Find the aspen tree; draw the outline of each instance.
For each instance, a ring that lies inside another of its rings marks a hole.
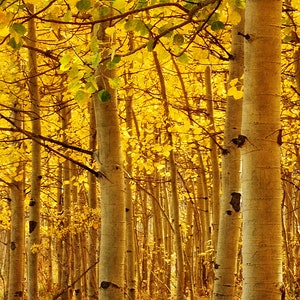
[[[220,205],[219,201],[220,187],[220,177],[217,146],[213,137],[213,135],[215,132],[214,113],[213,102],[213,97],[211,77],[211,69],[208,65],[205,70],[205,85],[206,91],[207,111],[210,124],[210,136],[211,134],[210,143],[211,152],[212,174],[212,206],[211,204],[212,210],[212,247],[216,248],[219,227],[219,223]]]
[[[242,185],[243,241],[242,253],[243,257],[243,290],[242,299],[248,300],[255,299],[282,299],[283,290],[282,285],[282,243],[281,204],[282,198],[280,164],[280,128],[281,70],[281,22],[282,2],[278,0],[250,0],[246,2],[245,21],[245,56],[244,97],[242,116],[242,130],[236,141],[242,152]]]
[[[171,212],[174,230],[175,243],[176,259],[177,274],[176,275],[177,280],[176,285],[176,296],[177,300],[181,300],[184,299],[184,259],[182,245],[182,239],[180,225],[179,205],[179,201],[177,185],[177,167],[176,165],[174,149],[172,148],[170,151],[169,160],[171,184]],[[159,77],[159,81],[161,90],[161,94],[163,103],[166,120],[166,129],[168,141],[169,145],[173,147],[173,140],[172,133],[168,130],[170,125],[169,122],[169,107],[166,90],[165,82],[162,71],[157,54],[154,50],[153,55],[156,68]]]
[[[63,292],[61,298],[63,300],[69,300],[69,284],[71,276],[71,235],[69,231],[66,231],[62,237],[62,245],[61,262],[62,266],[60,287],[61,286]],[[68,228],[70,224],[71,212],[71,163],[68,159],[62,162],[62,204],[63,220],[63,224],[64,228]],[[71,115],[70,108],[68,108],[67,102],[62,101],[61,120],[61,125],[63,132],[62,138],[65,143],[67,140],[67,136],[65,131],[69,125]]]
[[[24,252],[24,187],[24,163],[20,160],[16,169],[17,173],[9,185],[10,195],[11,218],[10,239],[9,250],[10,248],[9,263],[8,290],[7,300],[24,299]],[[11,120],[15,126],[21,127],[22,116],[21,115],[21,106],[16,99],[13,104],[14,109],[12,112]],[[23,136],[19,133],[14,133],[13,136],[16,141],[14,146],[18,149],[22,147],[22,143],[19,141]]]
[[[101,56],[105,59],[97,67],[95,74],[98,90],[94,97],[98,147],[97,155],[99,163],[100,174],[101,228],[99,268],[99,299],[104,300],[120,300],[124,298],[124,271],[125,249],[126,242],[125,237],[126,222],[125,217],[125,188],[120,130],[118,112],[117,94],[115,89],[110,86],[109,79],[114,79],[116,75],[115,70],[108,67],[106,59],[110,52],[110,48],[114,42],[113,38],[105,33],[105,29],[108,27],[109,23],[105,22],[96,28],[94,34],[98,39],[101,51]]]
[[[133,167],[132,150],[133,150],[131,144],[129,143],[127,148],[126,155],[126,169],[127,173],[126,184],[126,239],[127,243],[126,256],[126,263],[127,296],[127,300],[135,300],[136,296],[136,265],[135,250],[134,227],[134,218],[133,201],[132,184],[130,176],[132,176]],[[130,135],[132,135],[133,129],[133,101],[131,91],[128,91],[126,98],[126,103],[125,107],[126,113],[126,126],[128,131]],[[133,35],[131,31],[129,34],[129,49],[133,50],[134,46],[133,41]],[[130,72],[127,79],[130,83],[132,79]]]
[[[241,174],[240,159],[240,148],[231,141],[241,133],[242,99],[235,99],[234,96],[227,96],[227,102],[224,135],[224,146],[225,152],[222,157],[222,196],[220,206],[220,221],[215,266],[215,281],[214,286],[213,299],[232,299],[236,294],[235,284],[237,269],[237,259],[241,222],[241,214],[240,209],[234,208],[231,203],[233,196],[237,197],[237,201],[241,201],[240,197],[241,193],[241,186],[240,178]],[[232,46],[231,53],[233,57],[230,62],[229,70],[228,87],[230,90],[232,80],[238,80],[237,83],[239,83],[244,72],[244,38],[238,34],[244,32],[244,9],[236,9],[241,16],[241,22],[232,28]]]
[[[88,279],[88,285],[87,283],[88,289],[87,293],[88,295],[88,299],[94,299],[98,296],[97,281],[97,270],[96,265],[98,253],[94,250],[98,248],[98,244],[97,240],[98,238],[98,230],[92,226],[89,228],[88,245],[88,267],[94,266],[89,271],[87,275]],[[98,205],[97,200],[97,179],[94,174],[88,173],[88,180],[89,186],[88,191],[88,195],[89,209],[93,210],[97,209]],[[96,135],[96,124],[94,106],[91,102],[89,105],[90,123],[90,132],[89,147],[93,152],[96,151],[97,138]]]
[[[39,298],[38,283],[38,250],[37,248],[40,242],[40,207],[41,175],[41,146],[38,141],[32,139],[32,147],[31,151],[32,155],[31,189],[31,196],[29,204],[29,230],[28,253],[28,300],[35,300]],[[36,28],[34,18],[31,18],[28,23],[28,35],[26,41],[30,47],[28,53],[28,62],[29,74],[28,85],[31,104],[31,114],[32,132],[35,136],[39,136],[41,134],[40,111],[40,98],[38,82],[37,58],[36,51],[32,49],[36,48]],[[28,7],[32,14],[34,12],[34,6],[30,3]]]

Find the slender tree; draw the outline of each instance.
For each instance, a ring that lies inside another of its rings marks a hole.
[[[38,290],[38,249],[36,248],[40,242],[40,202],[41,180],[42,179],[41,172],[41,146],[39,142],[35,140],[32,140],[32,147],[31,151],[32,155],[31,190],[31,198],[29,204],[29,232],[28,255],[28,300],[34,300],[39,298]],[[31,105],[31,114],[32,132],[37,136],[41,135],[40,105],[40,98],[38,82],[37,58],[36,51],[32,49],[36,48],[36,28],[34,19],[32,17],[28,23],[28,35],[26,40],[29,47],[28,55],[29,79],[28,83]],[[28,8],[31,13],[34,13],[34,7],[31,3]]]
[[[10,252],[8,286],[8,300],[24,299],[24,287],[23,283],[24,277],[24,215],[24,163],[20,160],[17,164],[16,173],[12,179],[11,183],[9,184],[11,213],[10,246]],[[14,109],[12,110],[11,120],[13,124],[20,127],[22,122],[22,116],[20,112],[22,111],[19,101],[16,99],[13,104]],[[22,148],[22,142],[20,142],[22,135],[21,133],[14,133],[12,138],[16,141],[14,146],[18,149]]]
[[[162,70],[156,51],[153,51],[153,55],[156,68],[158,74],[161,91],[161,95],[163,100],[164,111],[166,119],[166,129],[168,142],[172,149],[170,150],[169,159],[170,174],[171,184],[171,211],[174,230],[177,272],[176,276],[177,280],[176,285],[176,294],[177,300],[184,299],[184,260],[182,244],[182,236],[180,226],[179,199],[178,195],[177,180],[177,168],[173,146],[174,146],[172,133],[169,130],[170,126],[169,115],[169,105],[167,95],[165,82]]]
[[[243,202],[242,206],[243,216],[243,292],[242,299],[248,300],[253,299],[282,299],[282,261],[281,204],[282,199],[280,165],[281,128],[280,122],[281,66],[281,20],[282,4],[280,0],[250,0],[246,2],[245,21],[245,74],[244,79],[245,85],[242,118],[242,133],[235,141],[242,151],[242,192]]]
[[[132,175],[133,167],[133,162],[131,154],[132,152],[132,147],[129,143],[126,153],[126,170],[128,173],[126,180],[126,240],[127,244],[126,255],[127,262],[126,266],[127,274],[126,278],[127,280],[127,300],[135,300],[136,294],[136,263],[135,250],[134,227],[134,222],[133,201],[132,184],[130,176]],[[132,134],[133,128],[133,113],[132,96],[128,93],[126,101],[126,123],[127,129],[131,135]],[[132,34],[130,40],[130,48],[133,48]],[[131,76],[132,75],[128,74],[128,80],[131,81]]]
[[[89,299],[94,299],[98,296],[97,283],[97,272],[96,263],[98,258],[96,249],[98,249],[98,245],[97,241],[98,235],[98,230],[93,226],[89,227],[88,248],[88,266],[94,266],[89,271],[87,275],[88,281],[87,285],[88,290],[87,294]],[[88,197],[89,209],[93,210],[97,209],[98,204],[97,197],[97,179],[93,174],[89,173],[88,176],[89,189],[88,190]],[[96,124],[94,107],[93,103],[89,103],[90,123],[90,132],[89,147],[92,151],[96,151],[97,138],[96,137]]]
[[[215,278],[213,299],[232,299],[236,295],[235,282],[237,270],[237,264],[238,244],[240,236],[241,216],[240,207],[241,187],[240,178],[241,174],[240,159],[240,148],[231,141],[237,138],[241,131],[242,105],[242,99],[236,99],[232,96],[227,96],[227,102],[224,135],[224,144],[223,148],[226,149],[222,157],[222,196],[220,206],[220,222],[215,267]],[[238,34],[244,32],[244,9],[237,9],[241,17],[241,22],[232,28],[232,47],[231,52],[233,56],[230,62],[229,71],[229,79],[228,77],[229,87],[231,81],[238,79],[240,84],[241,78],[244,72],[244,38]],[[232,201],[237,201],[237,207],[235,208]]]
[[[115,78],[115,69],[108,68],[106,59],[99,64],[95,73],[98,91],[94,96],[96,122],[98,145],[99,149],[97,155],[100,172],[101,216],[101,228],[99,268],[99,299],[104,300],[120,300],[124,298],[124,271],[125,249],[126,244],[125,237],[125,229],[126,225],[125,212],[125,187],[122,155],[117,96],[116,90],[110,86],[109,80]],[[102,56],[107,58],[111,46],[113,45],[114,40],[104,32],[109,24],[106,22],[94,30],[99,42]]]
[[[218,151],[217,146],[213,137],[215,131],[214,111],[213,102],[213,96],[211,78],[211,67],[208,66],[205,70],[205,80],[206,94],[207,108],[208,116],[210,124],[210,132],[211,136],[210,141],[211,154],[212,172],[212,246],[216,248],[219,227],[220,201],[219,202],[220,186],[220,179],[219,164]]]

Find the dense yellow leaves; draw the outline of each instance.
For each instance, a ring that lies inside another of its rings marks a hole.
[[[68,233],[75,234],[85,232],[90,228],[99,229],[100,211],[88,208],[88,191],[87,168],[96,171],[97,166],[90,153],[96,150],[90,146],[90,107],[92,95],[99,93],[94,72],[99,63],[103,63],[109,69],[116,69],[117,76],[108,80],[110,87],[117,90],[123,155],[129,155],[133,164],[132,173],[124,176],[131,179],[137,226],[143,228],[142,221],[153,220],[154,211],[152,187],[155,193],[163,192],[158,201],[168,201],[170,196],[170,152],[174,152],[178,173],[178,187],[181,209],[182,232],[186,238],[191,226],[185,222],[187,204],[197,212],[203,196],[209,198],[211,194],[211,137],[222,146],[226,97],[230,96],[239,101],[243,98],[243,86],[239,77],[228,82],[228,66],[230,58],[231,26],[239,23],[242,17],[234,8],[245,6],[243,1],[232,0],[224,1],[213,14],[216,3],[205,7],[192,17],[187,9],[196,9],[192,2],[179,1],[172,3],[184,6],[158,6],[169,4],[164,1],[132,1],[116,0],[112,2],[114,16],[126,16],[112,19],[104,30],[116,43],[107,54],[102,53],[99,41],[92,31],[100,28],[99,19],[109,17],[110,7],[103,2],[85,0],[43,1],[30,0],[25,2],[35,4],[38,12],[51,3],[45,11],[40,12],[36,18],[38,40],[37,41],[38,77],[41,105],[42,136],[53,140],[38,139],[42,145],[42,215],[45,221],[42,227],[42,243],[34,250],[47,251],[46,237],[61,239]],[[23,46],[26,39],[28,11],[18,2],[11,2],[7,8],[4,2],[0,4],[0,105],[1,115],[10,118],[13,110],[22,112],[22,130],[31,131],[30,121],[31,113],[28,85],[28,49]],[[282,157],[283,172],[298,184],[299,154],[299,88],[295,79],[294,56],[300,41],[292,41],[292,32],[299,35],[300,13],[295,9],[292,19],[284,13],[284,34],[282,83],[283,91],[282,111],[283,133]],[[8,230],[10,219],[8,196],[9,184],[14,180],[26,178],[25,187],[26,195],[30,194],[31,148],[31,135],[15,135],[13,124],[1,117],[0,122],[1,181],[0,228]],[[213,102],[216,130],[211,132],[207,106],[204,72],[208,65],[212,68]],[[66,188],[77,189],[78,202],[72,204],[69,212],[63,212],[59,198]],[[156,51],[166,85],[166,99],[163,99],[158,74],[154,64],[152,51]],[[60,177],[62,165],[69,160],[77,174],[66,180]],[[203,173],[209,187],[206,191],[204,184],[201,191],[197,185]],[[129,101],[132,115],[132,129],[127,128],[128,106]],[[300,7],[299,0],[292,0],[291,6]],[[158,253],[155,242],[151,241],[154,253]],[[166,262],[174,261],[174,257],[164,257]],[[20,161],[26,165],[25,170],[20,170]],[[66,216],[70,214],[70,223],[66,225]],[[19,102],[18,109],[13,105],[17,98]],[[170,111],[166,117],[165,103]],[[130,10],[141,10],[129,15]],[[171,134],[173,145],[168,142]],[[148,214],[144,216],[143,205]],[[154,4],[156,9],[147,9]],[[68,148],[78,146],[78,150]],[[126,170],[128,162],[124,161]]]

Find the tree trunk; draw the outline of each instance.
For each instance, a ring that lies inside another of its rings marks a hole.
[[[87,275],[88,281],[88,299],[94,299],[98,297],[97,280],[97,272],[96,263],[98,256],[97,252],[98,246],[97,240],[98,238],[98,230],[93,226],[89,227],[88,246],[88,267],[93,266],[89,271]],[[89,207],[91,211],[97,209],[97,179],[93,174],[89,173],[88,176],[89,189],[88,192],[88,197]],[[89,147],[91,151],[95,151],[97,142],[96,135],[96,126],[95,113],[93,103],[90,106],[90,134]]]
[[[243,203],[242,207],[243,215],[243,299],[247,300],[256,299],[282,299],[282,256],[281,211],[282,192],[281,187],[280,160],[280,112],[281,66],[280,62],[281,48],[281,1],[275,0],[248,0],[245,15],[245,32],[246,36],[245,47],[245,86],[242,119],[242,134],[236,142],[242,151],[242,191]]]
[[[16,169],[16,173],[9,186],[10,192],[11,223],[10,236],[10,242],[9,247],[10,251],[8,285],[8,300],[20,300],[24,298],[24,288],[23,284],[24,278],[24,210],[24,164],[20,161]],[[13,106],[16,110],[12,112],[11,120],[16,126],[21,127],[21,123],[22,117],[20,113],[21,110],[17,100],[13,104]],[[14,147],[19,150],[22,146],[21,142],[17,142],[22,139],[19,133],[14,133],[13,137],[16,141]],[[17,178],[21,173],[21,178]]]
[[[67,229],[62,238],[62,245],[61,261],[62,265],[61,276],[61,287],[64,291],[61,297],[62,300],[69,300],[69,288],[68,288],[71,276],[70,277],[71,271],[71,235],[68,228],[69,227],[70,223],[71,213],[71,165],[70,161],[66,160],[62,164],[62,187],[63,191],[62,196],[63,223],[63,229],[67,228]],[[71,113],[66,103],[62,102],[61,119],[63,134],[62,138],[63,142],[67,142],[67,135],[65,132],[69,124]]]
[[[212,248],[216,249],[218,234],[219,227],[220,201],[220,179],[219,164],[218,151],[214,135],[216,131],[215,128],[214,119],[213,96],[212,90],[211,75],[211,69],[208,65],[205,70],[205,82],[206,94],[207,108],[208,118],[210,123],[209,128],[209,132],[211,136],[210,141],[210,152],[212,168],[212,201],[211,199],[212,205],[212,234],[211,232],[212,240]]]
[[[126,254],[127,262],[126,266],[127,292],[127,300],[135,300],[136,290],[136,269],[135,250],[134,227],[133,199],[132,186],[131,178],[127,176],[126,183],[126,237],[127,245]],[[128,93],[126,101],[126,126],[128,131],[131,136],[132,134],[133,127],[132,125],[133,121],[132,110],[132,96]],[[129,142],[126,153],[126,164],[127,162],[126,170],[131,177],[133,168],[132,157],[132,147]],[[130,41],[130,46],[132,46],[132,41]],[[128,80],[131,81],[130,74]]]
[[[28,299],[33,300],[38,299],[38,255],[39,251],[35,248],[40,244],[40,206],[41,174],[41,145],[36,141],[32,139],[32,149],[31,151],[32,155],[31,190],[31,198],[29,204],[29,230],[28,253]],[[29,83],[28,83],[31,105],[31,114],[32,132],[35,136],[39,136],[41,134],[40,113],[40,98],[38,86],[38,78],[36,50],[29,49],[28,65],[29,67]],[[28,35],[27,44],[34,49],[36,46],[36,32],[34,19],[32,18],[28,23]],[[31,12],[34,13],[34,7],[31,3],[28,7]]]
[[[220,219],[218,240],[215,267],[215,278],[213,299],[232,299],[236,294],[235,284],[237,269],[238,244],[240,236],[241,219],[240,210],[235,209],[230,202],[235,196],[238,201],[241,193],[240,172],[240,149],[231,140],[237,138],[241,131],[242,105],[242,99],[236,99],[232,96],[228,96],[225,121],[224,138],[224,148],[228,151],[222,155],[222,196],[220,206]],[[237,9],[241,16],[241,21],[238,25],[233,27],[232,32],[232,48],[231,52],[234,58],[230,61],[228,83],[237,78],[241,81],[241,78],[244,72],[244,38],[237,33],[244,32],[244,10]]]
[[[171,184],[171,207],[172,219],[174,226],[175,247],[176,255],[176,262],[177,272],[176,276],[177,280],[176,287],[176,296],[177,300],[184,299],[184,261],[182,245],[182,241],[179,216],[179,203],[177,185],[177,168],[175,158],[174,150],[172,148],[169,155],[169,161]],[[172,134],[169,130],[169,106],[166,91],[165,83],[161,67],[158,58],[157,54],[154,50],[153,55],[155,64],[157,72],[159,77],[159,81],[161,89],[161,94],[163,101],[165,115],[166,121],[166,127],[167,137],[169,145],[173,147],[173,139]]]
[[[101,212],[101,236],[100,240],[99,299],[104,300],[120,300],[124,298],[124,270],[125,248],[126,243],[125,238],[125,190],[124,175],[118,112],[117,93],[109,84],[109,79],[115,78],[115,71],[107,68],[106,61],[98,65],[95,75],[99,92],[94,95],[94,99],[98,144],[99,148],[98,153],[99,168],[101,173],[100,178]],[[106,57],[109,52],[109,46],[113,43],[105,33],[106,23],[104,23],[96,33],[98,39],[103,51],[101,57]]]

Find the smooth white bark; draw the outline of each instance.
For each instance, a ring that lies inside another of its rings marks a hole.
[[[243,215],[243,299],[247,300],[268,299],[281,299],[282,264],[281,207],[282,198],[280,168],[280,146],[277,142],[280,126],[280,107],[281,67],[280,63],[281,45],[281,0],[249,0],[247,3],[245,21],[245,33],[249,37],[245,44],[245,87],[243,109],[242,132],[244,143],[241,147],[242,151],[242,191],[243,203],[242,207]]]
[[[213,300],[222,299],[232,299],[236,294],[236,290],[235,283],[237,271],[237,267],[238,245],[240,236],[241,218],[241,212],[234,209],[230,203],[232,198],[232,193],[237,193],[236,196],[241,193],[241,184],[240,180],[241,174],[240,159],[240,149],[231,140],[237,138],[241,131],[242,107],[242,99],[235,100],[233,96],[227,96],[226,116],[224,134],[224,149],[228,150],[222,155],[222,194],[220,206],[220,220],[215,269],[215,279]],[[228,83],[230,88],[230,81],[238,77],[240,84],[242,84],[242,76],[244,72],[244,38],[237,33],[244,32],[244,10],[237,9],[241,16],[241,21],[238,25],[233,27],[232,32],[232,48],[231,53],[234,57],[230,62]]]

